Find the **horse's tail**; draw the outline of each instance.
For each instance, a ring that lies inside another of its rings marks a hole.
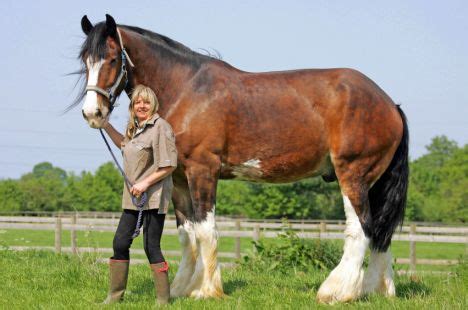
[[[382,252],[386,252],[390,245],[392,236],[397,226],[401,224],[403,220],[406,203],[409,173],[408,151],[409,139],[409,134],[406,116],[397,104],[397,108],[403,123],[403,134],[399,145],[389,166],[380,178],[369,191],[369,196],[371,219],[372,223],[370,226],[371,249]]]

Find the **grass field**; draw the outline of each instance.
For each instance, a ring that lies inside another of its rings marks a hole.
[[[0,230],[0,246],[54,246],[54,231],[44,231],[22,230],[10,229],[8,230]],[[418,242],[416,246],[418,258],[435,259],[457,259],[466,253],[466,245],[462,244],[440,243]],[[83,232],[81,231],[77,233],[77,241],[79,247],[91,247],[112,248],[113,232]],[[409,243],[402,241],[396,241],[392,243],[392,253],[395,258],[409,258]],[[163,235],[162,242],[162,250],[181,250],[177,236]],[[219,242],[219,252],[234,252],[235,242],[234,238],[222,237]],[[252,250],[251,238],[241,238],[241,251],[245,253]],[[447,271],[450,267],[442,266],[423,266],[418,266],[418,270],[438,270]],[[62,234],[62,246],[70,246],[70,232],[65,230]],[[143,249],[142,238],[138,237],[132,246],[135,249]],[[133,258],[144,258],[144,255],[134,255]],[[341,246],[343,241],[337,239],[335,242]],[[407,269],[407,265],[403,265],[396,268]],[[275,239],[267,239],[267,242],[275,242]],[[229,259],[221,259],[225,261]]]
[[[353,303],[332,306],[320,305],[315,302],[315,294],[320,284],[326,276],[327,272],[317,272],[290,274],[274,272],[254,272],[244,266],[222,270],[226,297],[218,300],[195,300],[187,298],[174,299],[167,308],[172,309],[320,309],[328,308],[343,309],[466,309],[468,305],[467,297],[468,277],[467,265],[457,266],[450,275],[436,276],[419,276],[415,279],[404,276],[395,277],[398,298],[387,299],[377,295],[371,295]],[[154,307],[154,292],[150,272],[147,265],[135,265],[131,267],[127,293],[124,302],[116,306],[104,307],[99,304],[105,297],[108,283],[107,265],[96,263],[96,258],[90,255],[78,257],[66,255],[56,255],[51,252],[39,251],[26,251],[20,252],[0,250],[0,309],[97,309],[104,308],[127,309],[149,309]],[[177,266],[172,266],[170,273],[171,280],[176,272]]]

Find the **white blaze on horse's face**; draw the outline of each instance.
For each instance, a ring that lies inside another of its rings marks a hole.
[[[95,128],[101,128],[109,112],[108,108],[99,102],[100,99],[98,93],[94,91],[87,91],[85,101],[82,108],[82,112],[90,127]],[[86,65],[88,70],[88,79],[87,86],[96,86],[98,82],[99,72],[105,60],[93,61],[88,57],[86,61]]]

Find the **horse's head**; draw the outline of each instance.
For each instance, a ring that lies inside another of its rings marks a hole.
[[[82,109],[83,116],[91,128],[100,128],[109,116],[113,109],[115,101],[125,87],[127,82],[127,73],[126,69],[127,59],[127,55],[121,43],[120,33],[114,20],[110,15],[106,15],[106,21],[97,24],[93,26],[85,14],[81,21],[82,30],[88,36],[82,46],[80,53],[80,58],[86,69],[87,84],[86,89],[85,100]]]

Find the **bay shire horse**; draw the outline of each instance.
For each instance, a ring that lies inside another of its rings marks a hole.
[[[278,183],[291,182],[314,176],[321,176],[327,181],[338,180],[343,198],[346,218],[344,253],[339,264],[322,284],[317,294],[317,301],[330,303],[349,301],[371,292],[380,292],[387,296],[395,296],[391,255],[389,250],[392,234],[403,218],[408,182],[408,131],[404,113],[375,82],[359,72],[349,69],[313,69],[258,73],[242,71],[219,59],[197,53],[168,37],[133,26],[117,25],[111,16],[106,15],[106,21],[93,25],[85,15],[80,24],[87,37],[81,48],[80,58],[88,81],[81,98],[85,97],[82,112],[90,127],[99,128],[110,114],[116,97],[124,90],[129,96],[135,85],[142,84],[152,87],[159,99],[161,116],[171,124],[176,136],[179,165],[173,176],[174,184],[173,201],[183,255],[171,289],[172,296],[191,296],[197,298],[218,297],[224,295],[217,255],[218,234],[215,223],[216,188],[219,178]],[[363,271],[363,262],[367,247],[371,249],[368,270]]]

